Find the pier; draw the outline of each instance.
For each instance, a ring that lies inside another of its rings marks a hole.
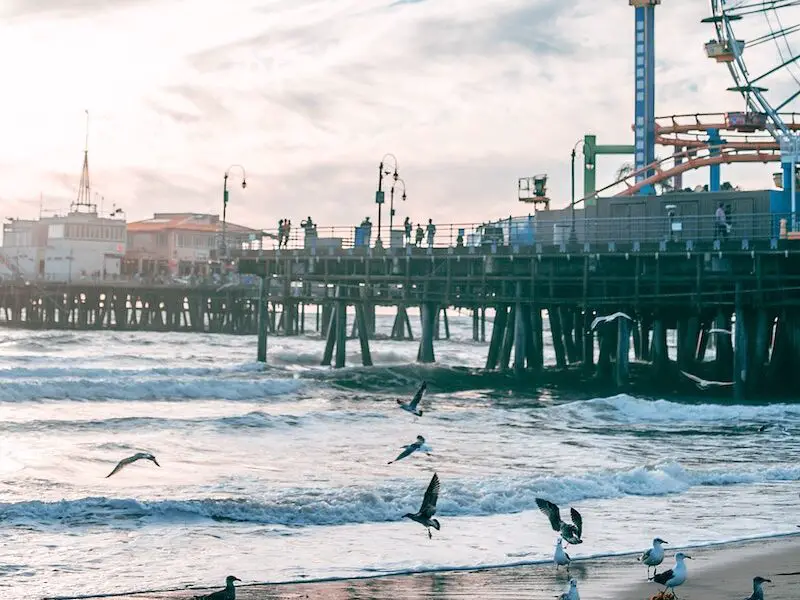
[[[624,390],[630,373],[629,356],[647,365],[657,379],[670,380],[684,371],[710,381],[704,388],[730,388],[737,400],[769,391],[787,391],[800,382],[791,367],[800,357],[800,243],[785,237],[779,215],[748,215],[749,227],[742,227],[737,234],[716,239],[712,222],[684,228],[682,237],[648,219],[583,220],[575,236],[536,236],[538,243],[487,244],[482,246],[305,248],[266,251],[239,259],[239,273],[261,277],[262,309],[279,302],[290,320],[301,305],[322,304],[321,365],[345,366],[348,306],[355,307],[353,331],[357,332],[364,365],[371,365],[369,322],[375,306],[393,306],[398,311],[391,336],[406,331],[408,307],[419,307],[421,326],[417,361],[435,363],[437,320],[450,307],[472,310],[474,340],[485,336],[487,308],[495,313],[484,367],[534,376],[543,369],[544,344],[552,345],[558,369],[574,365]],[[268,336],[273,327],[259,326],[258,360],[266,360]],[[592,327],[594,318],[619,311],[629,316]],[[672,329],[677,340],[677,357],[669,357],[666,334]],[[714,360],[705,360],[712,337],[715,350]],[[550,339],[545,339],[544,319],[548,319]]]
[[[330,245],[322,238],[284,248],[240,252],[237,262],[240,276],[253,280],[253,284],[208,286],[140,285],[122,282],[7,282],[0,286],[0,323],[10,327],[205,332],[258,336],[255,358],[267,362],[269,336],[317,335],[320,340],[320,365],[346,367],[346,343],[358,343],[362,366],[373,366],[370,342],[375,339],[375,307],[392,307],[396,315],[389,339],[418,343],[417,362],[436,363],[436,341],[449,336],[448,312],[455,308],[472,312],[472,340],[488,342],[484,368],[534,378],[544,370],[545,345],[552,348],[557,369],[573,368],[625,390],[631,370],[629,358],[651,370],[654,380],[673,381],[684,371],[712,382],[703,389],[731,391],[736,399],[794,389],[800,378],[792,366],[800,362],[800,242],[785,233],[785,216],[774,214],[749,214],[729,236],[717,237],[711,220],[684,218],[679,236],[663,217],[585,218],[571,224],[566,212],[549,221],[543,218],[522,220],[500,240],[488,239],[464,246],[463,235],[442,237],[433,247],[401,246],[383,248],[351,243]],[[630,316],[592,327],[595,317],[619,312]],[[419,310],[418,337],[414,336],[409,312]],[[667,335],[677,338],[675,357],[668,352]]]

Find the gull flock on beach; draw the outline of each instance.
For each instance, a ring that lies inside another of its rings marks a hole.
[[[575,545],[583,544],[583,517],[574,507],[570,507],[570,522],[562,520],[560,507],[550,500],[536,497],[535,502],[540,511],[547,516],[551,530],[558,533],[553,558],[556,571],[564,565],[569,573],[572,559],[564,548],[564,543]],[[682,552],[675,553],[675,564],[671,569],[658,573],[656,568],[664,562],[665,554],[663,545],[668,543],[660,537],[652,539],[652,546],[636,559],[647,566],[647,580],[665,586],[657,597],[664,600],[677,598],[673,590],[687,582],[688,574],[685,560],[692,557]],[[435,517],[441,485],[439,475],[434,471],[425,492],[420,506],[416,513],[406,513],[401,516],[425,526],[429,540],[433,538],[431,529],[441,531],[441,524]],[[226,579],[224,589],[206,595],[194,596],[194,600],[236,600],[235,582],[242,580],[230,574]],[[397,403],[401,409],[420,418],[424,413],[419,407],[427,388],[427,383],[423,381],[410,402],[406,403],[398,399]],[[151,461],[157,466],[161,466],[154,455],[148,452],[139,452],[119,461],[106,478],[110,477],[136,461]],[[403,450],[390,464],[401,460],[417,452],[425,452],[430,456],[431,450],[422,435],[418,435],[415,442],[402,446]],[[753,580],[753,592],[746,600],[764,600],[763,584],[772,581],[757,575]],[[580,600],[577,579],[570,578],[567,590],[558,596],[557,600]],[[598,317],[592,324],[592,328],[602,322],[610,322],[619,318],[630,318],[622,312],[604,317]],[[649,575],[652,567],[653,575]]]

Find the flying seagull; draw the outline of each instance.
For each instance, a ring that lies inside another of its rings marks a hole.
[[[425,493],[422,503],[418,512],[413,514],[409,513],[403,515],[403,518],[408,518],[421,524],[427,528],[429,539],[432,539],[431,527],[440,530],[440,522],[436,519],[432,518],[436,511],[436,507],[440,486],[438,475],[435,472]]]
[[[567,572],[569,572],[569,567],[571,559],[564,549],[562,545],[562,539],[560,536],[557,540],[554,555],[554,562],[556,566],[556,570],[558,570],[559,566],[567,566]]]
[[[149,453],[141,452],[127,458],[121,460],[112,471],[106,478],[110,477],[119,471],[126,466],[141,459],[145,459],[154,462],[156,466],[160,466],[156,459],[154,455]]]
[[[581,600],[577,588],[577,583],[574,578],[569,580],[569,589],[565,592],[558,596],[558,600]]]
[[[771,582],[771,580],[757,576],[753,578],[753,594],[744,600],[764,600],[764,595],[763,591],[762,586],[764,582]]]
[[[217,591],[207,595],[195,596],[193,600],[235,600],[236,594],[234,585],[234,581],[242,581],[238,578],[230,574],[226,579],[226,584],[225,589]]]
[[[710,381],[702,379],[690,373],[681,370],[680,373],[690,380],[694,382],[699,389],[705,390],[711,387],[728,387],[735,384],[732,382],[728,382]]]
[[[535,501],[540,511],[547,515],[550,521],[551,526],[554,531],[559,532],[563,539],[570,544],[578,544],[582,543],[581,537],[582,531],[582,518],[579,512],[573,508],[570,508],[570,514],[572,523],[567,523],[561,520],[559,508],[557,505],[547,500],[535,497]]]
[[[638,560],[648,566],[648,580],[650,575],[650,567],[655,568],[653,573],[655,576],[657,570],[657,566],[663,562],[664,556],[664,550],[661,544],[667,544],[667,542],[658,537],[652,540],[652,547],[644,552]]]
[[[411,444],[403,446],[404,449],[402,453],[396,457],[393,461],[390,461],[386,464],[391,464],[404,458],[419,450],[425,452],[430,455],[431,448],[425,444],[424,436],[418,435],[415,442]]]
[[[598,324],[611,322],[619,318],[625,318],[631,321],[633,320],[631,317],[624,313],[620,312],[616,312],[612,314],[605,316],[598,316],[592,321],[590,329],[593,330],[597,327]]]
[[[397,402],[402,409],[417,416],[422,416],[423,411],[417,408],[422,397],[427,388],[427,383],[423,381],[410,403],[407,404],[398,399]]]
[[[656,575],[648,579],[665,586],[665,592],[668,588],[674,594],[674,588],[680,586],[686,581],[687,575],[687,569],[683,559],[690,559],[691,557],[679,551],[675,556],[676,563],[673,568]]]

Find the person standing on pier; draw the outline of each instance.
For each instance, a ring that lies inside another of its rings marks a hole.
[[[435,226],[430,218],[426,228],[427,238],[428,247],[433,247],[434,243],[434,238],[436,230]]]
[[[284,248],[288,247],[289,240],[290,236],[291,226],[291,219],[284,219]]]
[[[406,245],[410,245],[411,243],[412,228],[412,224],[409,217],[406,217],[404,223],[404,228],[406,241]]]
[[[727,217],[722,202],[720,202],[716,210],[715,217],[715,239],[727,239]]]
[[[420,224],[418,224],[416,229],[415,236],[415,246],[420,247],[424,238],[424,232]]]
[[[282,247],[284,231],[284,221],[285,220],[281,219],[278,222],[278,229],[277,233],[278,245],[278,250]]]

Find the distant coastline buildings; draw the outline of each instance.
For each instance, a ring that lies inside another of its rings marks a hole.
[[[26,219],[7,218],[3,226],[3,238],[0,250],[0,279],[42,280],[64,282],[83,280],[108,280],[161,277],[208,276],[219,264],[222,246],[222,224],[219,215],[194,213],[155,213],[151,219],[127,223],[122,210],[116,209],[111,216],[102,216],[93,209],[84,211],[74,205],[66,215]],[[262,231],[227,222],[225,238],[233,256],[235,249],[261,238]]]
[[[43,217],[39,219],[7,219],[3,226],[3,239],[0,254],[0,278],[32,279],[68,282],[86,278],[107,279],[119,278],[126,249],[126,222],[122,212],[118,210],[111,216],[101,216],[95,211],[80,211],[75,206],[65,215]]]

